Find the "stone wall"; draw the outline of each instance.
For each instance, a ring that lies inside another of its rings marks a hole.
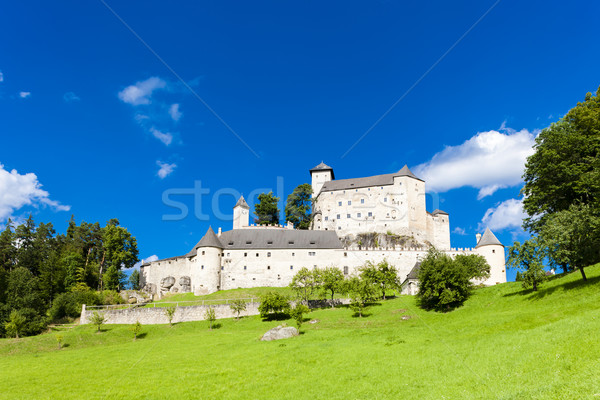
[[[104,314],[107,319],[106,324],[135,324],[138,320],[142,325],[153,324],[165,324],[169,323],[168,319],[165,312],[166,307],[141,307],[131,306],[125,309],[108,309],[88,308],[83,304],[80,322],[80,324],[90,324],[89,320],[94,311]],[[183,322],[200,321],[205,320],[205,316],[206,310],[210,307],[214,308],[217,319],[232,318],[236,317],[236,313],[233,312],[228,304],[220,304],[216,305],[204,305],[177,307],[173,319],[172,323]],[[259,315],[258,308],[259,302],[246,303],[246,310],[240,313],[240,316],[244,316]]]

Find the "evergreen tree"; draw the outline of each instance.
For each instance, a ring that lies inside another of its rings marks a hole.
[[[279,198],[274,196],[272,192],[267,193],[263,193],[258,196],[259,203],[255,205],[255,214],[257,218],[255,220],[256,223],[262,225],[275,225],[279,224],[279,209],[277,205]]]
[[[293,223],[295,229],[304,229],[302,230],[310,229],[310,225],[312,221],[312,186],[307,183],[297,186],[288,197],[285,209],[286,221]]]

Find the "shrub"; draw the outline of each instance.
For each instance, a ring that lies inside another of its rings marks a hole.
[[[176,311],[176,306],[170,306],[165,308],[165,315],[167,316],[169,323],[170,326],[173,326],[172,321],[174,317],[174,315]]]
[[[132,332],[134,336],[134,340],[137,340],[137,338],[140,333],[142,328],[142,324],[138,321],[130,327],[130,329]]]
[[[213,324],[216,320],[216,315],[215,310],[213,307],[209,306],[206,310],[204,315],[206,320],[209,321],[209,329],[212,330],[213,326]]]
[[[66,317],[76,318],[80,316],[82,304],[91,305],[96,305],[100,304],[98,295],[94,292],[89,290],[84,291],[79,291],[63,293],[57,296],[54,300],[51,307],[48,312],[50,319],[54,321]]]
[[[290,310],[290,314],[292,318],[296,321],[296,324],[299,331],[301,326],[304,321],[304,314],[309,313],[310,311],[308,307],[303,304],[299,302],[297,302],[297,304]]]
[[[99,313],[95,311],[90,318],[90,322],[97,327],[97,332],[99,333],[101,329],[101,326],[106,322],[106,318],[104,314],[103,313]]]
[[[10,314],[9,320],[5,323],[5,327],[7,334],[11,337],[15,337],[18,339],[24,331],[26,323],[27,322],[25,316],[21,314],[22,313],[16,310],[13,310]]]
[[[235,299],[237,300],[233,300],[230,304],[230,309],[234,312],[236,313],[236,320],[239,320],[240,314],[241,312],[246,310],[246,305],[245,301],[240,299]]]

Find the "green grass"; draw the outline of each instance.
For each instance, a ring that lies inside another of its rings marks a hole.
[[[90,325],[60,331],[68,347],[58,350],[54,332],[31,338],[0,340],[0,399],[62,398],[159,399],[213,398],[218,399],[430,399],[529,399],[533,398],[556,399],[600,398],[600,269],[599,265],[587,270],[590,282],[583,284],[579,273],[558,277],[545,284],[538,293],[523,291],[517,282],[477,290],[462,308],[446,314],[422,311],[416,307],[413,297],[404,296],[372,306],[367,318],[354,318],[348,308],[314,310],[308,316],[321,322],[303,325],[301,337],[275,342],[259,342],[260,335],[281,322],[263,322],[256,316],[239,320],[220,320],[221,328],[209,332],[207,322],[182,323],[170,328],[164,325],[144,326],[142,338],[134,342],[128,326],[108,326],[98,335]]]

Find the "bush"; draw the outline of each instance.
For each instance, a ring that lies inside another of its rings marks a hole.
[[[100,304],[99,297],[95,292],[88,290],[86,291],[80,291],[63,293],[57,296],[54,300],[51,307],[48,312],[50,319],[54,321],[67,317],[75,318],[80,316],[81,310],[83,304],[90,305],[96,305]]]
[[[275,292],[269,292],[262,297],[261,298],[261,303],[258,308],[261,318],[266,319],[266,318],[289,317],[290,307],[287,297],[284,296]]]
[[[309,313],[310,309],[306,306],[300,302],[297,302],[296,306],[290,310],[290,314],[295,321],[298,329],[299,331],[301,326],[304,321],[304,314]]]
[[[92,316],[90,318],[90,322],[97,327],[98,334],[101,330],[101,326],[106,322],[106,318],[104,314],[104,313],[93,312]]]

